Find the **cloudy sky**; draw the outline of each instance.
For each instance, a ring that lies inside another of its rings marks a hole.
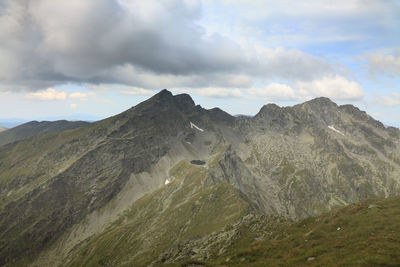
[[[176,93],[186,92],[192,95],[196,102],[207,108],[218,106],[232,114],[255,114],[266,103],[273,102],[283,106],[296,104],[319,96],[325,96],[340,104],[352,103],[386,124],[400,126],[400,0],[282,0],[278,1],[268,0],[99,0],[0,0],[0,118],[20,118],[31,119],[72,117],[89,118],[103,118],[123,111],[164,88]]]

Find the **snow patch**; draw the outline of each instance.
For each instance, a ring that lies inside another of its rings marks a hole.
[[[194,124],[195,123],[190,122],[190,127],[193,129],[194,128],[202,132],[204,132],[204,130]]]
[[[345,136],[345,134],[338,130],[332,125],[329,125],[328,128],[343,136]]]
[[[165,185],[169,184],[170,183],[169,179],[166,179],[165,181]]]

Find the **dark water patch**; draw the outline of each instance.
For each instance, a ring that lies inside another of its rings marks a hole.
[[[200,165],[205,165],[205,161],[199,160],[191,160],[190,162],[191,164]]]

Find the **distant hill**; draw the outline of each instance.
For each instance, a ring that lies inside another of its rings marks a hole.
[[[21,124],[29,122],[30,120],[23,119],[19,118],[11,118],[7,119],[0,119],[0,123],[1,127],[8,129],[11,128],[21,125]],[[50,121],[49,119],[48,121]]]
[[[74,115],[64,116],[49,116],[45,117],[25,118],[0,118],[0,127],[7,128],[7,129],[15,127],[34,120],[39,121],[49,121],[47,122],[59,121],[64,120],[73,122],[74,121],[80,121],[93,122],[99,120],[100,120],[104,117],[102,117],[86,114],[72,114]]]
[[[40,122],[36,121],[32,121],[18,126],[10,129],[7,129],[0,127],[0,146],[17,141],[18,141],[34,136],[45,133],[60,132],[71,129],[74,129],[88,124],[88,122],[80,121],[71,121],[62,120],[58,121],[53,122],[49,121],[44,121]]]

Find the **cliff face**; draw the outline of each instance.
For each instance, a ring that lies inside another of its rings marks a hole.
[[[72,130],[42,135],[0,147],[0,264],[28,263],[34,260],[42,265],[75,264],[73,259],[90,264],[127,262],[145,264],[155,261],[169,261],[180,257],[179,247],[194,242],[221,230],[209,249],[230,239],[222,237],[226,226],[250,213],[264,214],[296,220],[370,197],[386,197],[400,194],[400,132],[394,128],[388,128],[353,106],[338,106],[326,98],[318,98],[293,107],[264,106],[254,118],[231,116],[219,109],[206,110],[195,104],[188,94],[172,96],[166,89],[148,100],[116,116]],[[192,160],[204,161],[205,165],[190,164]],[[201,254],[208,255],[203,248]]]

